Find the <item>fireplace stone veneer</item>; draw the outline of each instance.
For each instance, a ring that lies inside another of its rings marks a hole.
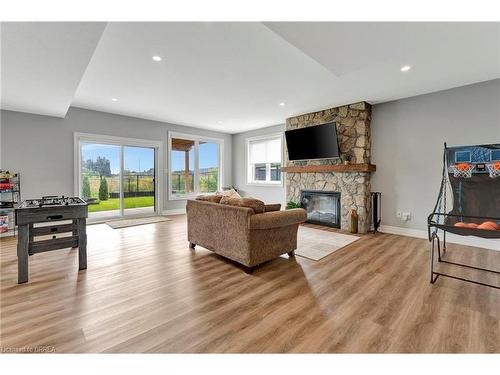
[[[340,192],[341,199],[340,228],[344,230],[349,230],[349,210],[357,209],[359,220],[358,228],[360,233],[366,233],[370,228],[370,172],[286,172],[286,191],[287,201],[292,200],[299,203],[301,198],[301,191],[305,190],[328,191]],[[286,130],[290,130],[332,122],[336,122],[340,153],[351,155],[351,163],[370,163],[371,153],[370,128],[371,107],[366,101],[293,117],[286,120]],[[306,160],[302,161],[289,161],[287,151],[285,157],[285,166],[329,165],[341,163],[339,159]]]

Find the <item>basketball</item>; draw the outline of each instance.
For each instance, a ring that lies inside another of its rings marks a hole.
[[[473,228],[477,228],[478,226],[478,224],[474,223],[470,223],[466,224],[468,226],[466,227]]]
[[[500,170],[500,161],[496,161],[498,162],[493,163],[493,169],[496,170]]]
[[[485,222],[481,224],[476,228],[480,229],[485,230],[497,230],[497,226],[496,223],[492,222]]]
[[[500,226],[496,223],[492,221],[486,221],[480,225],[486,225],[490,226],[496,230],[500,230]]]
[[[453,225],[456,227],[467,227],[467,224],[463,222],[458,222]]]
[[[456,168],[461,171],[465,171],[468,170],[469,166],[469,164],[467,163],[460,163],[456,165]]]

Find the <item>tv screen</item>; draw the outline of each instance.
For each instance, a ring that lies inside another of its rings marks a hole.
[[[319,159],[330,158],[335,158],[339,157],[339,150],[335,122],[326,124],[298,129],[285,131],[285,136],[288,150],[289,160]]]

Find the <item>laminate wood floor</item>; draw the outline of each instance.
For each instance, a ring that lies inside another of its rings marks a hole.
[[[16,239],[1,239],[1,345],[4,351],[20,347],[53,346],[56,352],[244,352],[308,352],[500,352],[500,291],[441,277],[434,286],[429,283],[429,243],[425,240],[385,234],[369,235],[317,262],[298,257],[289,259],[287,255],[262,265],[250,276],[236,265],[200,247],[191,252],[186,241],[186,217],[181,215],[168,222],[114,230],[104,224],[88,226],[88,270],[78,272],[77,250],[60,250],[30,256],[30,279],[28,284],[17,285]],[[447,256],[451,259],[500,269],[500,252],[449,244]],[[500,276],[446,265],[448,272],[500,284]]]

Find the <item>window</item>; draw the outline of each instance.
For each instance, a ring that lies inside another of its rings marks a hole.
[[[188,197],[202,193],[206,194],[213,193],[221,189],[222,177],[222,153],[223,139],[217,139],[205,138],[189,135],[170,132],[169,135],[169,158],[170,162],[169,179],[169,199],[184,199]]]
[[[251,138],[247,139],[247,184],[268,185],[281,185],[282,183],[281,173],[282,153],[282,134],[275,134],[270,136]]]

